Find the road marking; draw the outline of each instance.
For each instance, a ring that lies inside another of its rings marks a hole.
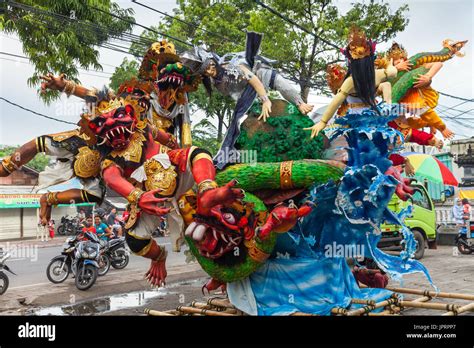
[[[27,288],[37,286],[49,285],[53,283],[47,282],[49,283],[38,283],[26,285],[14,287],[8,288],[11,290],[16,289]]]
[[[12,258],[14,259],[9,259],[8,262],[13,262],[17,261],[28,260],[28,258]]]

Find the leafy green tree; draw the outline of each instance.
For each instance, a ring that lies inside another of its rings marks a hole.
[[[133,22],[133,9],[121,9],[116,3],[109,0],[98,1],[94,0],[73,1],[69,0],[19,0],[9,3],[2,2],[0,16],[0,31],[17,34],[22,43],[24,52],[35,67],[35,73],[27,80],[30,86],[37,85],[40,81],[40,76],[49,72],[66,74],[68,78],[77,80],[78,68],[102,70],[99,60],[98,46],[107,43],[111,38],[118,37],[130,30],[132,25],[128,22],[112,17],[109,13],[123,17]],[[50,91],[41,95],[44,100],[49,102],[59,96],[59,92]],[[112,44],[108,43],[108,48]]]
[[[315,35],[311,35],[256,4],[253,0],[220,1],[198,0],[177,0],[178,5],[173,14],[174,18],[166,17],[151,31],[144,31],[141,35],[142,39],[131,45],[131,52],[137,55],[142,55],[148,46],[149,40],[158,40],[163,38],[156,32],[161,32],[192,44],[204,44],[207,49],[222,55],[229,52],[243,51],[245,47],[245,30],[251,30],[263,33],[262,54],[278,61],[276,67],[282,71],[283,75],[298,83],[303,100],[307,100],[310,88],[322,94],[330,94],[324,77],[327,64],[344,61],[339,51],[317,37],[323,38],[339,47],[344,47],[350,28],[355,25],[365,30],[367,36],[378,42],[390,40],[408,24],[407,14],[408,6],[404,4],[393,11],[388,2],[371,0],[366,2],[353,4],[351,9],[344,14],[338,9],[336,1],[326,0],[265,0],[266,4]],[[191,94],[190,102],[194,108],[204,110],[209,120],[213,119],[217,121],[216,137],[221,140],[234,106],[233,101],[215,92],[209,100],[204,90],[200,88],[198,92]],[[179,51],[190,49],[187,45],[172,40]]]
[[[329,94],[324,75],[328,64],[342,62],[343,58],[339,50],[329,45],[319,38],[323,38],[339,47],[346,47],[348,33],[353,25],[363,29],[368,37],[377,42],[387,41],[395,37],[396,33],[403,31],[408,23],[407,13],[409,5],[403,5],[394,11],[391,8],[389,2],[372,0],[361,3],[353,3],[351,9],[343,15],[338,8],[337,3],[330,0],[306,0],[302,1],[282,0],[269,0],[267,4],[286,17],[296,22],[302,27],[315,34],[316,37],[305,32],[273,14],[267,11],[252,12],[249,29],[265,33],[265,38],[262,45],[263,53],[279,61],[279,65],[287,74],[291,78],[297,81],[301,89],[301,97],[306,101],[311,88],[323,93]]]
[[[42,153],[41,154],[37,154],[27,165],[27,166],[36,170],[40,172],[43,171],[48,164],[50,159],[50,157]],[[14,152],[19,146],[0,145],[0,158],[1,158],[5,157],[14,153]]]
[[[120,66],[116,68],[110,80],[110,86],[113,90],[117,91],[119,87],[123,82],[132,78],[137,77],[139,68],[139,63],[134,60],[129,60],[125,57]]]

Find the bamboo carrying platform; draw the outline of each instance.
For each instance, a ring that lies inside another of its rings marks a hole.
[[[387,287],[386,289],[395,292],[390,298],[379,302],[363,299],[352,299],[351,304],[363,305],[356,309],[334,307],[331,311],[332,315],[343,316],[380,316],[403,315],[410,315],[409,310],[414,308],[439,311],[436,315],[453,316],[465,314],[469,312],[474,312],[474,295],[468,294],[441,292],[437,293],[429,290],[424,290],[403,288]],[[147,308],[144,310],[145,314],[153,316],[243,316],[248,315],[233,306],[227,298],[219,297],[211,297],[206,302],[194,301],[186,306],[179,306],[175,310],[159,311]],[[402,299],[399,294],[408,295],[418,295],[419,297],[412,299]],[[294,316],[312,316],[312,314],[298,312],[291,314]],[[447,299],[455,302],[446,303],[441,301]]]

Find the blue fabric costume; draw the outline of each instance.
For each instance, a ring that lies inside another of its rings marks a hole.
[[[312,212],[290,231],[279,236],[273,257],[247,279],[228,285],[229,298],[234,305],[250,314],[259,315],[286,315],[296,312],[329,315],[332,308],[339,307],[354,309],[362,305],[351,305],[351,298],[382,300],[389,298],[393,293],[384,289],[370,288],[360,289],[346,262],[347,252],[353,250],[375,260],[380,268],[397,281],[405,274],[421,272],[433,283],[427,270],[420,262],[410,258],[416,250],[416,242],[411,232],[403,223],[403,218],[411,211],[403,211],[398,217],[386,207],[394,192],[398,181],[384,172],[392,165],[388,157],[396,149],[397,138],[402,135],[386,125],[397,115],[383,116],[368,108],[361,113],[350,113],[337,121],[341,126],[333,136],[344,135],[348,144],[348,161],[345,173],[339,183],[331,182],[311,189],[307,199],[313,206]],[[389,255],[376,248],[382,234],[378,227],[384,221],[402,226],[405,249],[399,256]]]

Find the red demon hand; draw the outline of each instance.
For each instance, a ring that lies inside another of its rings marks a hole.
[[[151,286],[156,286],[160,287],[166,285],[165,280],[167,276],[166,266],[165,263],[166,259],[165,259],[158,261],[152,260],[151,263],[150,267],[148,271],[145,275],[145,278]]]
[[[207,293],[210,294],[210,292],[216,290],[220,288],[223,293],[226,293],[226,283],[220,281],[213,278],[212,278],[202,287],[202,292],[204,296],[205,293],[204,291],[205,289],[209,292]]]
[[[264,225],[259,228],[258,236],[261,240],[268,238],[271,232],[282,233],[286,232],[292,228],[296,223],[298,219],[309,214],[311,211],[311,207],[307,205],[304,205],[299,208],[290,201],[290,206],[280,205],[276,206],[269,215]]]
[[[138,206],[145,212],[152,215],[159,215],[159,216],[168,214],[170,212],[170,208],[165,208],[162,204],[168,201],[168,198],[159,198],[155,196],[162,190],[158,189],[154,190],[148,191],[142,194],[138,203]]]
[[[208,190],[204,192],[198,196],[198,206],[197,213],[204,215],[209,215],[211,208],[217,205],[222,205],[227,206],[231,204],[236,201],[244,198],[244,191],[241,189],[232,188],[237,184],[237,180],[233,180],[223,186]]]
[[[415,187],[414,189],[411,185],[410,187],[411,181],[414,179],[400,177],[402,176],[400,172],[396,167],[392,166],[385,172],[386,175],[390,175],[392,176],[399,181],[399,182],[396,187],[395,193],[401,200],[405,201],[411,198],[411,196],[415,191]]]

